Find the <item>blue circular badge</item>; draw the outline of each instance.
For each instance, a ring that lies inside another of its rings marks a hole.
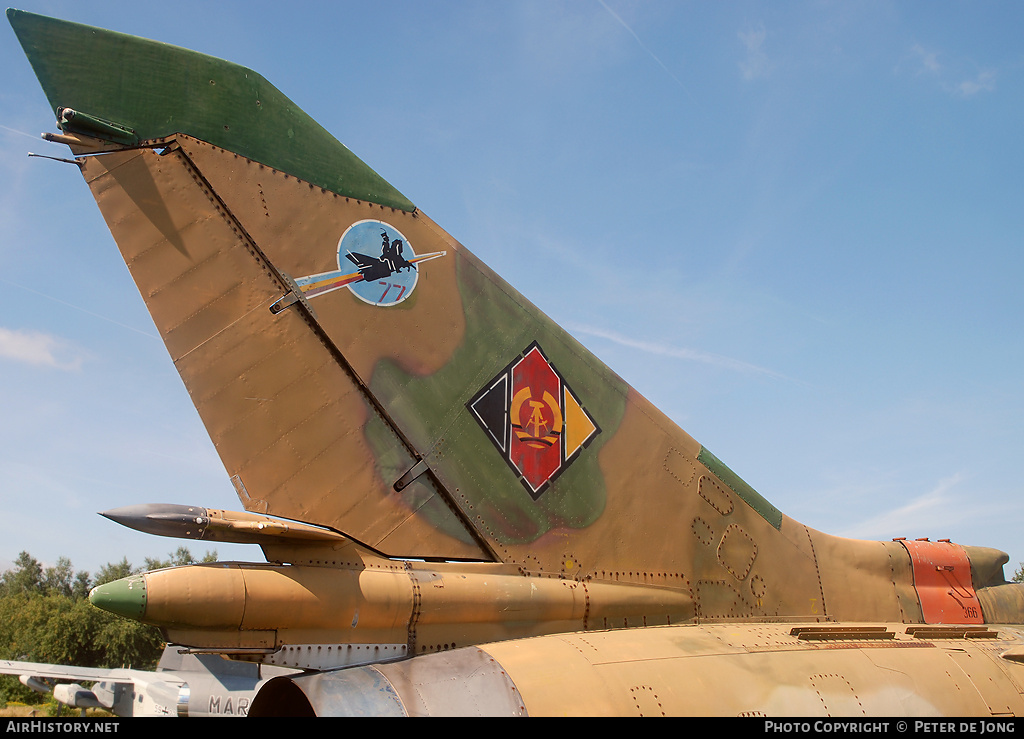
[[[377,220],[365,220],[354,223],[346,230],[339,242],[338,249],[339,270],[351,269],[354,265],[362,278],[348,285],[349,290],[364,302],[378,306],[390,306],[403,302],[411,295],[417,283],[419,274],[416,264],[419,260],[406,237],[391,225]]]

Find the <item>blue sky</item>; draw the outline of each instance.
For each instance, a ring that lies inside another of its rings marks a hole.
[[[1023,558],[1024,497],[1018,467],[1024,433],[1024,296],[1023,148],[1024,6],[1011,2],[676,2],[609,0],[514,2],[238,2],[120,3],[23,0],[20,8],[192,48],[255,68],[788,515],[822,531],[859,538],[928,537],[999,548],[1011,554],[1007,577]],[[239,510],[240,504],[84,183],[71,165],[27,157],[29,151],[65,157],[67,149],[39,140],[39,132],[56,130],[48,106],[7,22],[0,29],[0,471],[0,568],[25,550],[48,564],[63,556],[93,573],[107,561],[165,556],[182,542],[133,533],[94,514],[134,502],[173,502]],[[258,548],[219,546],[221,558],[261,559]]]

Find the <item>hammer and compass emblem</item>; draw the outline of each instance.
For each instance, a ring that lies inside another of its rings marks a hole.
[[[468,409],[531,496],[536,500],[560,474],[572,464],[601,430],[573,392],[535,341],[521,355],[487,383],[467,404]]]

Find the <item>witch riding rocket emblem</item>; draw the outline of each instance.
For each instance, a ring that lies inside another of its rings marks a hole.
[[[374,306],[393,306],[405,301],[414,293],[419,277],[419,264],[447,255],[445,251],[417,255],[408,239],[392,225],[378,220],[363,220],[353,224],[345,231],[338,244],[338,270],[311,275],[294,279],[294,286],[302,292],[301,296],[290,293],[271,306],[271,311],[277,313],[300,299],[307,300],[346,287],[360,300]]]

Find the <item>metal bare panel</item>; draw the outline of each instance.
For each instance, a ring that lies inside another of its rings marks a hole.
[[[413,659],[385,665],[378,665],[374,668],[385,676],[404,701],[405,709],[409,716],[526,716],[526,710],[517,688],[500,664],[486,652],[474,647],[435,655],[428,659]]]

